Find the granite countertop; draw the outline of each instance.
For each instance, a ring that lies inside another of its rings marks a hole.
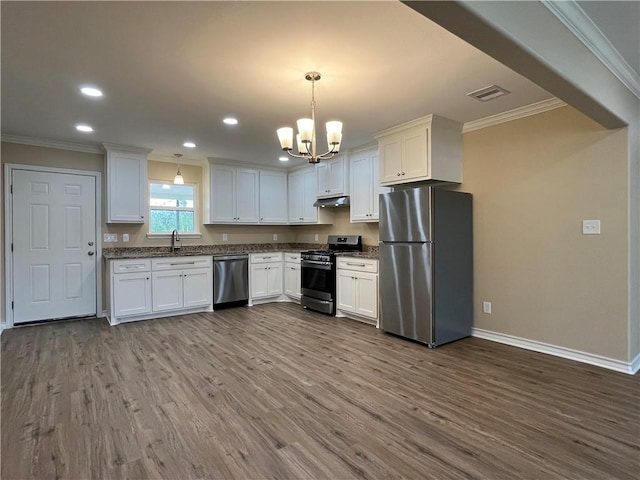
[[[288,252],[300,252],[308,250],[314,250],[326,248],[326,245],[318,244],[290,243],[276,243],[274,244],[246,244],[212,245],[184,246],[175,252],[171,252],[169,247],[119,247],[103,248],[102,254],[104,259],[111,260],[141,258],[174,257],[185,256],[191,256],[242,253]]]
[[[365,246],[365,251],[361,252],[345,252],[337,253],[336,256],[347,257],[352,257],[368,259],[373,259],[378,260],[379,256],[378,247],[369,247]]]
[[[170,257],[231,254],[244,253],[291,252],[297,253],[309,250],[319,250],[326,249],[328,245],[308,243],[276,243],[272,244],[241,244],[185,246],[175,252],[171,252],[169,247],[104,247],[102,253],[105,260]],[[337,255],[375,259],[378,259],[378,246],[363,245],[363,252],[347,253],[341,253]]]

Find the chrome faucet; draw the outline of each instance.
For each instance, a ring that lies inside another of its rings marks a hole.
[[[174,229],[172,233],[171,242],[171,251],[173,254],[177,250],[181,248],[180,241],[180,237],[178,231]]]

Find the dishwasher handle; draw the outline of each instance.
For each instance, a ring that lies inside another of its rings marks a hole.
[[[236,254],[234,255],[214,255],[213,257],[213,261],[216,262],[222,261],[243,260],[248,259],[248,254]]]

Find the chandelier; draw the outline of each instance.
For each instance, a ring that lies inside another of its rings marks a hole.
[[[296,139],[298,154],[292,153],[293,145],[293,128],[289,127],[278,128],[277,133],[282,149],[288,153],[291,157],[307,159],[309,163],[315,164],[322,160],[329,159],[339,152],[340,145],[342,137],[342,122],[338,121],[330,121],[326,123],[327,142],[329,150],[322,154],[317,154],[317,149],[315,123],[315,109],[316,105],[314,93],[315,82],[321,79],[321,75],[317,72],[309,72],[305,74],[305,79],[311,82],[312,88],[311,113],[311,118],[302,118],[297,121],[298,133]]]

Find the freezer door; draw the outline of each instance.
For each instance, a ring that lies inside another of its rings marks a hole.
[[[432,240],[431,223],[431,188],[423,187],[396,191],[379,195],[380,208],[379,215],[380,220],[379,227],[379,238],[381,242],[426,242]]]
[[[397,243],[391,244],[381,243],[379,255],[380,281],[380,328],[385,331],[427,344],[433,344],[433,340],[432,259],[433,247],[431,243]]]

